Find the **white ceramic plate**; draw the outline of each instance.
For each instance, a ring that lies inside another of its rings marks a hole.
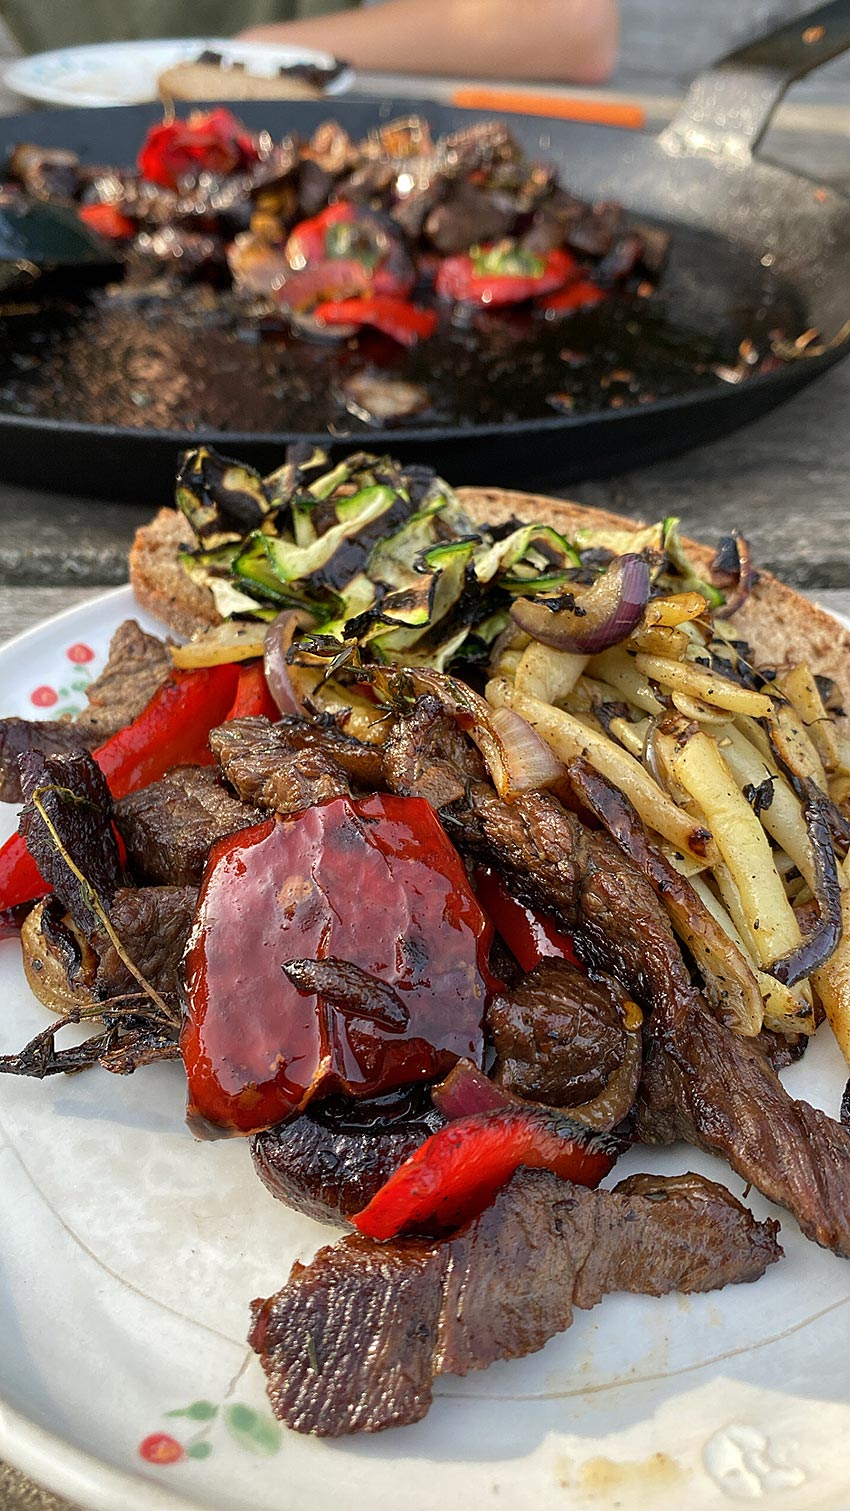
[[[458,1511],[501,1506],[511,1511],[583,1511],[595,1507],[639,1511],[716,1511],[740,1501],[782,1511],[846,1511],[850,1430],[850,1265],[802,1240],[795,1224],[753,1192],[747,1199],[758,1216],[780,1216],[786,1258],[756,1284],[688,1298],[610,1297],[535,1355],[467,1378],[438,1381],[434,1406],[424,1423],[375,1437],[324,1443],[281,1430],[268,1413],[259,1363],[245,1349],[249,1302],[280,1287],[294,1259],[305,1259],[334,1233],[276,1203],[254,1177],[245,1141],[197,1144],[184,1128],[182,1069],[169,1063],[120,1079],[98,1071],[39,1082],[0,1077],[0,1454],[71,1499],[99,1511],[304,1511]],[[0,651],[0,715],[77,706],[117,624],[135,609],[130,588],[115,591],[36,628]],[[15,1050],[50,1020],[25,986],[17,940],[0,942],[0,1052]],[[846,1072],[826,1032],[784,1079],[791,1090],[836,1113]],[[702,1170],[741,1194],[741,1182],[715,1159],[683,1148],[631,1152],[615,1172]],[[3,811],[0,840],[13,829],[13,814]]]
[[[157,79],[164,70],[180,62],[197,58],[205,48],[221,54],[227,63],[244,62],[255,72],[275,74],[280,67],[306,63],[325,68],[333,66],[334,60],[329,54],[310,49],[239,42],[231,39],[187,38],[170,40],[103,43],[45,52],[17,60],[7,67],[3,76],[8,87],[28,99],[57,106],[102,107],[139,103],[157,99]],[[351,89],[355,75],[348,67],[328,86],[327,95],[340,95]]]

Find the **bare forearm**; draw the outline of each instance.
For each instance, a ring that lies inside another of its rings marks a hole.
[[[615,61],[617,38],[616,0],[528,0],[521,8],[515,0],[432,0],[423,11],[422,0],[387,0],[376,6],[254,29],[243,34],[248,39],[309,44],[343,56],[362,70],[526,79],[565,79],[586,83],[598,82],[609,74]]]

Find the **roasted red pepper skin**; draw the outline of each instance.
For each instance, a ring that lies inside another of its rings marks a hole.
[[[317,261],[323,261],[327,256],[326,243],[328,230],[335,225],[350,223],[354,218],[354,206],[349,202],[342,201],[328,206],[316,215],[298,223],[292,230],[286,242],[285,254],[292,267],[297,270]]]
[[[258,160],[259,154],[254,140],[240,121],[227,108],[219,107],[208,112],[195,111],[185,120],[177,119],[150,127],[136,162],[143,179],[169,189],[177,189],[182,180],[193,177],[204,171],[219,174],[226,174],[249,166]]]
[[[160,779],[173,765],[210,763],[212,759],[208,746],[209,731],[225,720],[234,701],[238,680],[238,667],[230,664],[215,667],[173,672],[157,691],[139,717],[93,752],[93,757],[107,779],[112,796],[116,799]],[[43,896],[49,892],[21,836],[15,833],[0,850],[0,912]]]
[[[349,202],[342,201],[327,207],[317,215],[296,225],[290,234],[285,247],[285,256],[294,272],[281,292],[291,291],[291,298],[301,298],[303,290],[310,286],[311,275],[321,276],[326,298],[338,298],[361,290],[401,298],[409,294],[415,283],[415,271],[403,244],[391,227],[380,223],[372,213]],[[359,281],[353,272],[359,270]]]
[[[336,301],[367,292],[370,287],[370,277],[363,264],[353,259],[327,259],[323,258],[288,276],[275,295],[282,307],[297,311],[308,310],[321,301]]]
[[[581,969],[581,964],[576,957],[570,937],[558,930],[554,922],[543,914],[518,902],[511,894],[499,876],[488,868],[481,867],[476,870],[475,879],[476,894],[498,933],[525,972],[531,971],[545,957],[565,958]]]
[[[188,1079],[190,1124],[199,1131],[248,1134],[292,1116],[314,1096],[340,1091],[367,1097],[445,1072],[462,1055],[480,1063],[483,1046],[482,1019],[491,987],[487,964],[492,931],[470,888],[463,865],[430,806],[422,799],[379,794],[363,799],[340,797],[291,817],[272,819],[213,846],[185,959],[185,1016],[181,1046]],[[287,961],[330,957],[350,961],[394,988],[408,1015],[407,1026],[393,1028],[331,1007],[315,995],[299,993],[282,971]]]
[[[545,311],[566,312],[591,308],[607,299],[607,292],[587,278],[582,277],[567,287],[545,297],[541,301],[541,306]]]
[[[120,212],[116,206],[106,203],[93,203],[79,207],[78,216],[88,227],[107,239],[127,240],[135,236],[136,228],[134,222]]]
[[[565,250],[556,248],[546,256],[543,272],[537,276],[520,274],[476,273],[474,258],[465,252],[444,258],[437,272],[435,287],[438,297],[455,302],[472,303],[487,307],[496,307],[520,303],[564,286],[577,276],[576,260]]]
[[[243,717],[264,716],[271,722],[276,722],[281,718],[280,710],[269,690],[262,661],[258,659],[240,665],[235,699],[225,721]]]
[[[577,1184],[595,1187],[614,1165],[615,1156],[604,1149],[599,1142],[561,1114],[548,1109],[504,1107],[458,1119],[428,1138],[389,1178],[364,1209],[350,1220],[362,1234],[377,1239],[389,1239],[402,1232],[450,1230],[481,1213],[519,1167],[543,1168]]]
[[[383,295],[368,295],[363,297],[320,303],[314,311],[315,319],[329,325],[371,326],[403,345],[409,347],[432,335],[437,326],[437,314],[433,311],[424,309],[405,300]]]

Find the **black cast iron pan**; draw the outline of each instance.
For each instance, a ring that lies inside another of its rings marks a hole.
[[[615,472],[720,436],[769,410],[844,354],[850,307],[850,202],[839,193],[753,155],[788,84],[850,46],[850,0],[834,0],[732,55],[696,81],[678,115],[660,137],[528,116],[510,116],[510,127],[531,154],[557,160],[565,183],[588,199],[610,199],[673,230],[673,254],[659,296],[631,310],[612,301],[604,315],[582,316],[543,331],[514,314],[484,317],[488,329],[451,337],[448,347],[424,342],[412,357],[379,349],[371,357],[428,382],[433,408],[420,422],[376,430],[332,408],[338,367],[363,357],[221,331],[215,320],[183,322],[116,306],[84,319],[16,315],[0,324],[0,476],[26,484],[119,499],[167,498],[179,449],[202,439],[266,469],[278,464],[286,444],[309,434],[335,450],[375,448],[434,464],[453,480],[552,485]],[[129,163],[157,109],[148,107],[29,114],[0,122],[0,152],[20,140],[74,148],[89,162]],[[244,105],[240,112],[250,128],[307,135],[331,113],[356,138],[381,121],[415,111],[427,116],[436,135],[482,116],[427,101],[343,101]],[[735,364],[742,339],[764,348],[772,329],[793,338],[811,326],[822,333],[811,354],[737,384],[723,381],[713,369]],[[556,413],[551,394],[573,394],[572,411]],[[589,362],[573,354],[597,348]]]

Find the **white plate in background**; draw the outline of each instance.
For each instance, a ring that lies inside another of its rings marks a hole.
[[[254,72],[275,75],[280,67],[305,63],[328,69],[334,65],[333,56],[316,50],[291,46],[276,46],[215,38],[187,38],[183,39],[100,43],[44,52],[17,60],[5,68],[4,79],[7,86],[27,99],[57,106],[102,107],[146,102],[158,98],[157,81],[163,71],[181,62],[196,59],[206,48],[222,55],[226,62],[243,62]],[[327,96],[341,95],[353,87],[354,73],[348,66],[326,89]],[[238,110],[239,101],[229,103]]]

